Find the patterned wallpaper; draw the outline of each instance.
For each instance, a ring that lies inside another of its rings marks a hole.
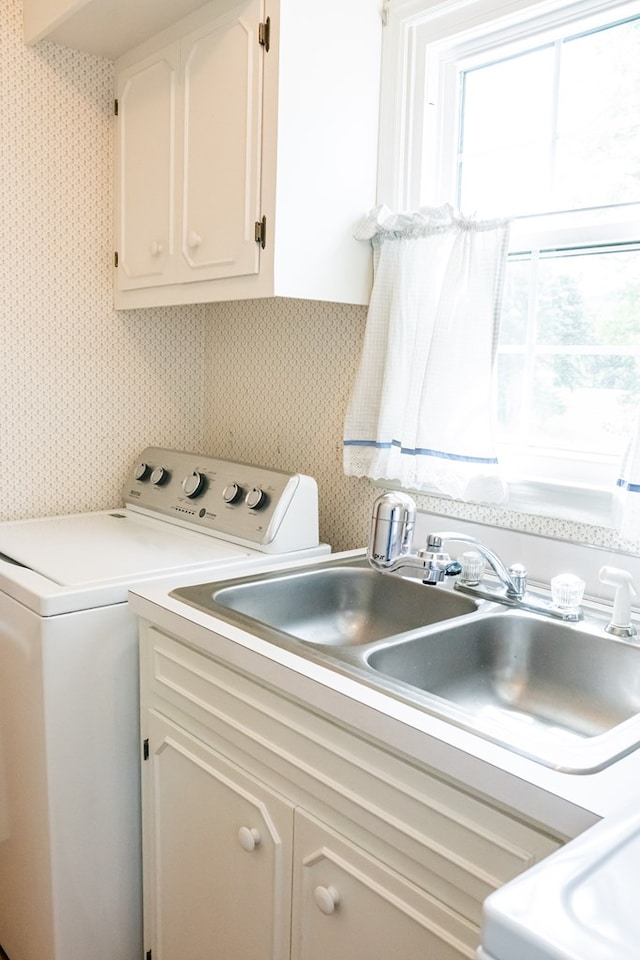
[[[345,477],[342,471],[342,423],[360,352],[366,320],[366,307],[283,299],[265,301],[244,301],[211,305],[212,327],[208,364],[210,383],[210,445],[227,458],[265,463],[315,476],[319,486],[321,536],[337,550],[365,546],[372,503],[379,492],[365,480]]]
[[[111,306],[113,67],[109,62],[45,42],[28,49],[22,42],[21,0],[0,0],[0,108],[4,129],[0,142],[0,520],[106,508],[119,502],[124,474],[134,457],[147,444],[171,445],[308,473],[319,481],[321,536],[339,550],[362,545],[366,542],[371,506],[379,491],[366,481],[343,476],[341,456],[342,421],[359,356],[366,319],[366,308],[291,300],[252,301],[115,313]],[[611,548],[615,543],[609,530],[423,497],[421,504],[433,512]]]
[[[205,349],[210,327],[205,308],[117,313],[111,307],[113,68],[109,62],[45,42],[28,49],[23,43],[20,0],[0,0],[0,292],[0,519],[107,508],[120,501],[125,469],[147,443],[201,449],[205,439]]]

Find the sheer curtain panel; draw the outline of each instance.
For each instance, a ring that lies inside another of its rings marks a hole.
[[[640,540],[640,406],[639,406],[626,451],[621,464],[620,475],[617,481],[617,494],[614,499],[615,509],[615,525],[622,537],[627,540],[636,541]]]
[[[458,499],[497,503],[506,501],[506,485],[499,471],[494,437],[493,378],[509,229],[508,221],[481,221],[463,217],[449,205],[396,215],[383,206],[369,212],[356,237],[372,241],[374,255],[374,281],[361,360],[346,417],[344,435],[344,473],[395,482],[406,488],[429,490]]]

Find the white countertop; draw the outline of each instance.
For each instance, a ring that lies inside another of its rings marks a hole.
[[[617,813],[640,783],[640,750],[635,751],[606,768],[595,773],[573,774],[554,770],[446,722],[339,673],[280,647],[169,596],[167,588],[150,584],[130,593],[130,602],[134,612],[191,645],[256,677],[316,710],[411,759],[425,765],[518,812],[567,839],[576,836],[602,818]],[[333,561],[363,555],[361,550],[328,556]],[[292,566],[290,561],[276,561],[267,569],[285,569]]]

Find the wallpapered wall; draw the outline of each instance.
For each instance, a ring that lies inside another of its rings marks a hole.
[[[156,444],[196,450],[308,473],[319,481],[321,536],[338,550],[365,544],[371,505],[378,491],[366,481],[343,477],[341,462],[342,421],[361,346],[366,318],[365,308],[288,300],[252,301],[192,307],[116,312],[111,307],[113,66],[108,62],[45,42],[28,49],[22,42],[21,0],[0,0],[0,108],[3,126],[0,142],[0,520],[106,508],[118,503],[126,470],[144,445]],[[610,547],[615,542],[609,530],[423,497],[420,504],[434,512]]]
[[[111,63],[45,42],[28,49],[22,42],[21,0],[0,0],[0,319],[0,519],[107,508],[118,502],[126,468],[148,441],[185,448],[201,448],[205,438],[205,357],[209,326],[205,308],[117,313],[111,308],[113,67]]]

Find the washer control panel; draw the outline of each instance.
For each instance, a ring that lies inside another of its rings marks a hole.
[[[301,474],[292,474],[260,466],[156,447],[149,447],[143,451],[132,467],[124,489],[124,500],[127,507],[191,527],[195,527],[206,533],[269,552],[284,552],[318,545],[317,485],[312,478]]]

